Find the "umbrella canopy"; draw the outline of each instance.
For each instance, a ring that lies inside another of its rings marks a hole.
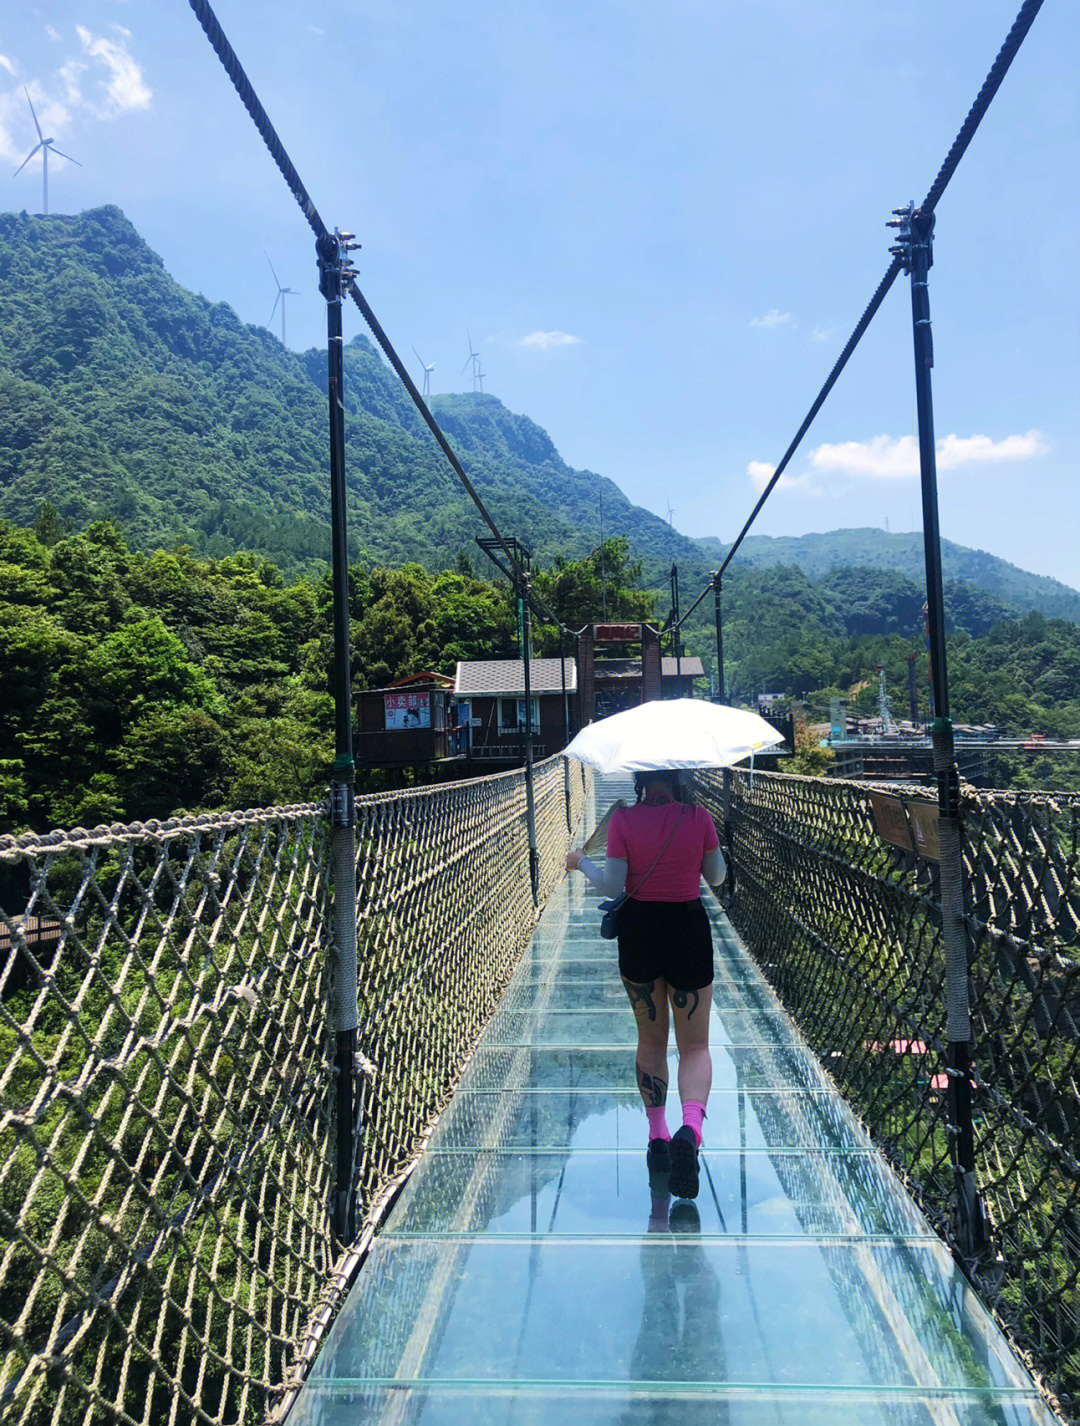
[[[581,730],[564,752],[601,772],[683,769],[730,766],[747,757],[783,742],[783,735],[755,713],[695,699],[655,700],[600,720]]]

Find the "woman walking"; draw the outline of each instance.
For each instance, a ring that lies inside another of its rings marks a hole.
[[[695,1198],[699,1187],[698,1157],[713,1070],[707,1038],[712,1000],[713,952],[710,923],[700,898],[700,877],[715,886],[724,879],[725,869],[715,825],[707,810],[684,802],[678,772],[663,770],[635,774],[636,806],[616,809],[609,826],[606,869],[602,871],[579,849],[571,850],[566,859],[567,870],[579,870],[606,895],[614,896],[625,890],[629,896],[619,913],[619,968],[637,1023],[637,1081],[649,1122],[648,1164],[651,1171],[670,1169],[670,1192],[677,1197]],[[669,1022],[673,1020],[679,1056],[678,1084],[684,1122],[672,1137],[666,1119]]]

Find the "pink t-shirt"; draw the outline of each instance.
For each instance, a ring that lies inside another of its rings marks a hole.
[[[700,895],[701,866],[705,853],[718,847],[719,841],[715,825],[706,808],[670,802],[652,806],[642,803],[614,811],[609,827],[607,856],[628,861],[626,890],[631,897],[644,879],[645,883],[641,901],[691,902]],[[649,871],[669,836],[671,840],[651,873]]]

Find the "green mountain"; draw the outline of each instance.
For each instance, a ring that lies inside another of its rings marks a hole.
[[[757,568],[792,564],[813,578],[820,578],[835,570],[865,567],[898,573],[923,584],[925,567],[922,533],[891,533],[875,528],[859,528],[789,537],[747,536],[736,558],[741,566]],[[1049,617],[1065,618],[1080,624],[1080,591],[1047,576],[1028,573],[1001,558],[942,539],[942,561],[945,580],[962,581],[992,595],[1011,611],[1036,610]],[[727,549],[719,540],[705,539],[698,542],[714,561]]]
[[[141,548],[187,543],[212,556],[247,547],[270,557],[294,574],[323,564],[329,553],[325,352],[287,352],[268,330],[243,324],[226,304],[214,304],[179,287],[117,208],[101,208],[76,216],[0,215],[0,515],[29,525],[46,499],[79,527],[106,514],[114,515]],[[373,562],[448,565],[486,529],[394,376],[369,341],[359,336],[346,347],[347,461],[353,558]],[[434,406],[501,527],[525,540],[544,563],[558,553],[581,554],[593,546],[601,478],[566,466],[544,431],[488,395],[437,398]],[[628,534],[654,565],[695,559],[696,547],[603,481],[612,527]]]
[[[29,526],[46,500],[79,529],[105,515],[115,516],[136,548],[189,546],[218,558],[244,548],[270,557],[291,576],[323,569],[329,551],[325,352],[287,352],[268,330],[243,324],[226,304],[214,304],[178,286],[118,209],[107,207],[72,216],[0,215],[0,516]],[[567,466],[544,430],[487,394],[436,396],[432,407],[501,528],[528,543],[542,566],[558,555],[583,556],[597,544],[601,492],[607,533],[626,536],[650,587],[663,587],[671,562],[679,562],[686,591],[696,591],[723,549],[717,540],[691,540],[628,500],[611,480]],[[474,536],[487,531],[396,379],[370,341],[358,336],[346,348],[347,458],[352,558],[368,564],[451,566],[463,551],[476,563]],[[860,565],[922,580],[919,538],[866,529],[785,541],[748,538],[737,568],[791,562],[811,576]],[[1014,610],[1034,609],[1080,622],[1080,593],[979,552],[949,545],[945,553],[947,576],[968,581]]]

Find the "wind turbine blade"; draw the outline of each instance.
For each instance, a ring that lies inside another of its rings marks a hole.
[[[264,249],[264,254],[266,257],[276,284],[280,293],[281,285],[278,279],[272,263]]]
[[[466,362],[461,369],[462,374],[473,359],[472,353],[470,351],[470,355]]]
[[[40,141],[44,142],[44,136],[37,118],[35,110],[27,90],[24,85],[24,92],[27,98],[31,111],[34,122]]]
[[[44,142],[40,143],[34,148],[15,172],[13,176],[17,176],[36,153],[44,147]]]
[[[417,350],[413,344],[412,349],[422,367],[426,366],[425,365],[422,358]]]
[[[69,161],[74,163],[78,166],[82,166],[80,161],[75,160],[65,153],[57,149],[55,145],[51,145],[52,151],[57,156],[63,157]]]
[[[280,290],[276,296],[275,300],[268,322],[268,326],[273,320],[278,304],[281,299],[281,293]]]

